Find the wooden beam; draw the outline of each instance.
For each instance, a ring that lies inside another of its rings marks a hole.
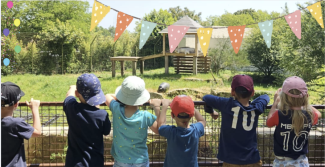
[[[166,55],[163,54],[155,54],[157,55],[152,55],[146,56],[141,58],[140,60],[146,60],[154,58],[162,57]]]
[[[165,55],[165,74],[168,74],[169,72],[168,59],[168,55],[166,55],[165,48],[165,35],[166,35],[164,32],[163,37],[163,55]]]
[[[143,74],[144,70],[144,60],[141,60],[140,63],[140,73]]]
[[[136,76],[136,71],[137,61],[132,61],[132,75]]]
[[[120,61],[121,69],[121,76],[125,75],[124,74],[124,61]]]
[[[123,61],[136,61],[142,58],[143,57],[131,57],[123,56],[119,56],[117,57],[110,57],[110,60]]]
[[[199,35],[195,34],[195,56],[193,56],[193,74],[196,75],[197,75],[197,56],[199,55],[198,52],[198,36]]]
[[[115,69],[115,62],[117,61],[113,60],[112,61],[112,77],[115,77],[116,72]]]

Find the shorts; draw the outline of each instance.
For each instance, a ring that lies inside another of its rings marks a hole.
[[[274,158],[276,159],[273,161],[273,167],[309,167],[308,158],[307,159],[306,155],[301,155],[298,159],[294,160],[282,160],[278,158]]]
[[[261,160],[258,162],[253,164],[239,165],[235,164],[231,164],[224,162],[223,163],[223,167],[262,167],[262,161]]]
[[[149,161],[148,161],[144,163],[124,163],[116,161],[114,161],[114,163],[113,167],[149,167],[149,163],[150,165]]]

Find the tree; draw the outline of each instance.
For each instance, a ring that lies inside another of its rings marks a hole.
[[[70,21],[65,22],[61,22],[61,21],[57,19],[56,23],[50,22],[49,20],[48,24],[37,37],[39,41],[39,45],[47,47],[48,49],[52,51],[52,54],[57,55],[61,55],[61,72],[69,66],[70,60],[73,55],[75,48],[75,46],[79,44],[82,40],[84,35],[82,31],[75,28],[75,26],[71,25]],[[44,68],[48,70],[52,70],[53,69],[48,69],[48,64],[44,64]],[[46,59],[51,57],[47,54],[44,58]],[[64,57],[65,54],[65,59]]]
[[[180,7],[181,6],[176,6],[178,7],[170,8],[169,8],[168,12],[170,12],[175,19],[176,20],[178,20],[187,15],[187,16],[191,18],[195,21],[199,23],[200,21],[201,23],[201,15],[202,13],[200,12],[196,14],[195,15],[195,10],[191,11],[186,7],[185,7],[183,11]]]

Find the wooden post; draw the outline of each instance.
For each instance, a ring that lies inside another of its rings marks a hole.
[[[124,61],[120,61],[121,69],[121,76],[125,75],[124,74]]]
[[[136,71],[137,61],[132,61],[132,75],[136,76]]]
[[[193,57],[193,74],[196,75],[197,75],[197,64],[198,50],[198,36],[199,35],[195,34],[195,55]]]
[[[177,56],[177,74],[179,74],[179,70],[180,62],[180,58],[181,57]]]
[[[140,63],[140,73],[143,74],[144,70],[144,60],[141,60]]]
[[[112,77],[115,77],[116,72],[115,69],[115,60],[113,60],[112,63]]]
[[[164,32],[163,37],[163,55],[165,55],[165,74],[168,74],[169,73],[168,60],[168,55],[166,55],[165,50],[165,35],[166,35]]]
[[[206,69],[208,69],[207,56],[205,58],[204,71],[204,73],[207,73],[208,70]]]

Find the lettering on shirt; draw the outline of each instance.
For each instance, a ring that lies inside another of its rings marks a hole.
[[[280,127],[283,128],[284,126],[284,129],[292,129],[292,124],[284,124],[282,122]],[[312,124],[311,126],[311,123],[307,123],[309,124],[304,124],[303,128],[308,128],[306,127],[311,128]]]

